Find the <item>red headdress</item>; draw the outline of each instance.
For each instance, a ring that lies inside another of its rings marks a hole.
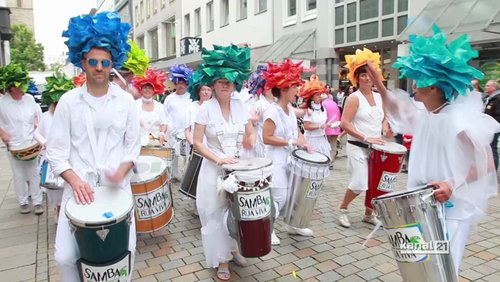
[[[160,94],[164,93],[165,89],[165,82],[167,78],[165,73],[162,71],[156,71],[150,68],[151,69],[147,69],[146,74],[144,77],[139,76],[135,76],[133,80],[133,84],[137,89],[141,90],[144,85],[149,84],[153,86],[154,92],[156,94]]]
[[[290,59],[288,59],[283,62],[275,64],[268,62],[268,66],[267,70],[263,72],[263,77],[267,80],[264,89],[266,91],[275,87],[280,89],[289,88],[293,86],[299,86],[303,84],[301,77],[301,75],[304,70],[302,65],[302,61],[295,63]]]
[[[73,84],[78,87],[81,87],[86,81],[86,74],[82,72],[78,75],[73,77]]]
[[[326,93],[327,91],[326,84],[318,79],[317,75],[313,74],[312,76],[311,74],[310,80],[305,82],[305,83],[301,88],[299,94],[299,96],[303,97],[306,100],[310,99],[316,94]]]

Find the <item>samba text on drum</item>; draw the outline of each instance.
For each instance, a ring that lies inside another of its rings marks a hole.
[[[156,193],[154,197],[151,198],[147,197],[140,197],[136,198],[136,207],[138,210],[140,218],[144,218],[153,217],[162,214],[170,204],[169,194],[165,193]]]
[[[124,278],[128,277],[127,267],[125,266],[124,266],[120,269],[116,268],[109,268],[105,271],[101,272],[96,272],[89,268],[84,269],[84,276],[85,280],[83,281],[103,282],[120,281],[120,278],[124,277]]]

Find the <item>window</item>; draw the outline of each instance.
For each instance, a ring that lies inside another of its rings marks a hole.
[[[317,1],[315,0],[306,0],[306,11],[315,10],[317,7]]]
[[[175,23],[175,19],[173,18],[169,19],[166,23],[162,23],[166,26],[164,26],[165,34],[164,38],[166,39],[165,45],[166,49],[166,55],[168,56],[172,56],[176,54],[176,36]]]
[[[194,35],[196,36],[200,36],[201,34],[201,23],[200,8],[197,8],[194,13],[194,22],[195,28]]]
[[[142,0],[140,3],[140,19],[142,23],[144,20],[144,4]]]
[[[399,18],[398,16],[397,29],[399,35],[406,27],[407,25],[407,16],[400,16]]]
[[[149,39],[151,54],[151,59],[158,59],[158,31],[159,30],[155,29],[149,32],[150,41]]]
[[[147,1],[146,2],[146,17],[149,18],[150,18],[150,17],[152,13],[151,0]]]
[[[238,3],[238,20],[244,19],[247,18],[247,0],[239,0]]]
[[[207,24],[206,22],[207,28],[207,32],[214,30],[214,14],[213,5],[213,1],[206,3],[206,13]]]
[[[344,23],[344,6],[338,6],[340,7],[336,7],[335,12],[335,24],[336,26],[343,25]]]
[[[152,0],[153,2],[152,4],[153,14],[156,14],[158,10],[158,0]]]
[[[256,8],[256,13],[259,13],[267,10],[267,0],[255,0],[257,1],[256,6],[257,10]]]
[[[135,6],[135,23],[136,27],[138,26],[140,21],[139,6]]]
[[[398,12],[403,12],[408,10],[408,0],[398,0]]]
[[[373,18],[378,16],[378,0],[360,0],[360,20],[363,20]]]
[[[356,40],[356,26],[351,26],[347,28],[347,42],[355,42]]]
[[[137,45],[142,49],[144,49],[144,36],[140,36],[142,37],[138,37],[137,40]]]
[[[394,13],[394,8],[395,0],[382,0],[382,15],[386,15]]]
[[[190,35],[190,14],[186,14],[184,17],[184,37],[189,37]]]
[[[382,21],[382,37],[388,36],[392,36],[394,32],[394,20],[393,18],[389,18]]]
[[[296,0],[287,0],[287,15],[288,17],[295,16],[297,12],[296,5]]]
[[[221,3],[221,12],[220,10],[221,16],[221,21],[220,25],[221,27],[225,26],[229,24],[229,0],[222,0]]]
[[[363,24],[361,24],[359,28],[359,39],[361,40],[365,40],[369,39],[378,38],[378,21],[369,23]]]
[[[340,3],[344,2],[344,0],[335,0],[335,3]]]
[[[356,8],[356,2],[355,2],[347,5],[347,23],[355,22],[357,17],[356,16],[357,13]]]
[[[165,8],[166,4],[166,0],[161,0],[161,7],[162,9]]]
[[[335,32],[335,43],[338,44],[343,44],[344,42],[344,29],[342,28],[340,29],[336,29]]]

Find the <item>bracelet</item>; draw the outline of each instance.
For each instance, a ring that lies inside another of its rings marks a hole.
[[[294,146],[293,142],[294,143],[292,139],[291,139],[289,140],[288,141],[288,145],[289,147],[293,147]]]
[[[218,167],[219,165],[220,167],[220,163],[222,160],[222,158],[219,158],[216,163]]]

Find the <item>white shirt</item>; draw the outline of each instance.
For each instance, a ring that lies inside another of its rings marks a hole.
[[[384,118],[384,113],[382,105],[382,100],[380,94],[372,91],[375,104],[376,105],[371,107],[364,95],[359,91],[359,90],[350,95],[356,95],[358,98],[358,108],[356,113],[353,119],[352,118],[352,123],[357,130],[361,132],[368,137],[380,137],[382,132],[382,122]],[[349,135],[348,136],[348,140],[354,140],[361,141]]]
[[[322,124],[326,123],[327,119],[327,113],[326,109],[320,110],[322,109],[309,109],[303,119],[305,123],[307,121],[315,125]],[[318,128],[320,129],[309,130],[305,130],[304,134],[306,137],[310,136],[312,137],[323,136],[326,134],[324,128]],[[312,103],[313,107],[316,104]]]
[[[268,107],[264,114],[264,122],[268,119],[272,120],[275,125],[275,130],[273,135],[287,140],[295,140],[298,138],[298,134],[297,119],[293,108],[289,103],[288,108],[288,115],[284,112],[280,105],[274,103]],[[287,163],[288,157],[291,152],[287,146],[275,146],[269,145],[267,147],[269,159],[270,157],[273,161],[273,165],[281,165]],[[287,187],[283,185],[279,187]]]
[[[19,146],[31,142],[34,138],[36,126],[41,118],[41,110],[39,106],[31,95],[23,95],[21,100],[14,100],[9,93],[0,98],[0,127],[10,135],[10,139],[9,146]]]
[[[107,180],[102,176],[106,173],[114,173],[121,163],[128,162],[135,162],[140,153],[139,122],[137,110],[132,97],[116,85],[110,84],[107,94],[100,99],[91,99],[85,85],[67,92],[59,101],[54,116],[53,124],[58,126],[52,126],[49,135],[47,149],[47,157],[55,174],[58,175],[70,168],[83,180],[95,186],[99,173],[101,176],[101,185],[106,185]],[[120,187],[129,187],[130,174],[121,183]],[[98,101],[103,104],[100,106],[95,105]],[[96,108],[102,108],[98,112]]]
[[[141,145],[143,146],[148,145],[149,141],[149,134],[152,133],[156,137],[158,137],[160,132],[160,125],[167,125],[169,122],[166,115],[162,104],[154,100],[153,101],[153,111],[147,111],[143,109],[143,102],[141,98],[135,101],[138,112],[140,122],[141,132]]]
[[[167,96],[164,101],[164,109],[166,114],[169,118],[171,122],[171,133],[176,133],[187,128],[185,123],[186,119],[187,111],[192,101],[188,92],[181,94],[173,93]]]

